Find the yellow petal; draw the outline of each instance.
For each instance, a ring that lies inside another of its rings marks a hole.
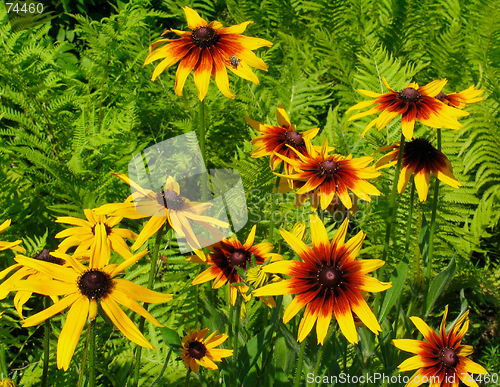
[[[82,297],[80,293],[75,293],[70,295],[69,295],[57,303],[42,311],[26,319],[23,323],[22,327],[28,327],[37,325],[56,314],[62,311],[72,304],[78,299]]]
[[[57,365],[58,369],[63,368],[65,372],[68,368],[72,357],[79,340],[83,327],[87,319],[89,308],[89,299],[83,296],[76,300],[68,312],[64,326],[59,336],[57,348]]]
[[[115,289],[109,296],[109,298],[139,314],[151,322],[156,326],[163,327],[163,325],[156,319],[143,307],[132,298],[125,294]]]
[[[186,6],[187,7],[181,7],[184,11],[187,21],[188,27],[192,30],[194,30],[200,27],[205,27],[207,26],[207,22],[202,18],[199,15],[196,11]]]
[[[133,299],[149,303],[161,303],[166,302],[172,300],[173,296],[170,294],[166,294],[150,290],[142,286],[126,280],[124,279],[113,279],[113,283],[115,284],[115,289],[123,293]]]

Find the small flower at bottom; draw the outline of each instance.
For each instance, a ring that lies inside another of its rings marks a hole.
[[[469,327],[468,311],[458,318],[447,334],[446,331],[446,320],[448,312],[448,306],[446,306],[439,332],[434,332],[420,317],[409,317],[422,334],[426,341],[406,339],[393,339],[392,344],[402,350],[416,355],[406,360],[398,366],[400,372],[417,369],[406,386],[419,386],[426,381],[433,380],[432,386],[457,387],[460,380],[468,386],[479,386],[469,374],[488,374],[484,368],[466,357],[473,353],[473,347],[469,345],[462,345],[461,342]]]
[[[358,338],[354,318],[355,314],[375,335],[382,330],[375,316],[362,296],[360,292],[381,292],[391,287],[391,283],[383,283],[367,274],[384,265],[384,261],[375,259],[365,260],[355,259],[360,249],[365,235],[362,231],[345,243],[349,220],[344,221],[330,243],[325,227],[317,215],[313,213],[310,217],[311,234],[313,249],[309,247],[296,236],[285,230],[280,230],[281,235],[286,241],[304,261],[280,261],[265,266],[264,271],[271,273],[284,274],[294,277],[253,291],[255,296],[297,294],[284,313],[283,321],[286,325],[305,305],[306,309],[299,327],[298,341],[302,342],[311,331],[315,323],[318,343],[323,345],[332,317],[335,317],[343,334],[350,343],[358,343]]]
[[[349,121],[381,112],[379,116],[370,122],[362,133],[362,137],[374,125],[380,130],[390,123],[393,119],[400,115],[402,116],[402,132],[406,139],[410,139],[413,137],[415,122],[417,120],[423,124],[435,128],[439,128],[460,129],[462,126],[456,118],[469,115],[469,113],[456,109],[441,102],[435,98],[440,92],[447,82],[446,79],[433,81],[426,85],[421,87],[416,83],[410,83],[400,92],[395,91],[390,87],[385,78],[383,78],[384,85],[391,91],[388,93],[382,94],[362,89],[358,89],[359,92],[375,99],[361,102],[351,107],[346,111],[358,110],[378,103],[378,105],[365,112],[356,114],[350,117]]]
[[[151,303],[159,303],[168,301],[172,299],[172,295],[159,293],[120,278],[114,278],[149,252],[145,250],[118,264],[112,264],[104,266],[95,266],[103,260],[91,258],[89,267],[85,266],[74,258],[66,254],[54,252],[50,254],[63,259],[71,266],[65,267],[51,263],[20,256],[14,258],[18,263],[46,274],[55,280],[33,280],[13,281],[11,291],[27,291],[52,296],[66,296],[50,307],[24,320],[23,327],[35,326],[69,307],[65,323],[60,334],[57,347],[57,368],[67,370],[77,345],[83,328],[88,318],[92,320],[96,319],[98,303],[112,322],[128,339],[146,348],[154,349],[140,331],[117,304],[121,304],[139,314],[157,326],[162,327],[160,323],[135,300]]]
[[[431,172],[440,180],[446,184],[458,189],[461,185],[454,177],[451,164],[449,160],[442,152],[436,149],[427,139],[419,138],[405,143],[402,158],[402,166],[397,187],[399,193],[404,191],[409,181],[412,174],[414,173],[414,180],[420,201],[425,201],[427,198]],[[375,166],[378,169],[392,166],[397,163],[400,143],[379,148],[376,153],[395,148],[379,160]]]
[[[233,350],[215,348],[227,340],[228,336],[227,334],[216,335],[217,331],[215,331],[205,338],[206,335],[209,331],[208,327],[200,331],[196,330],[191,333],[188,328],[188,335],[182,339],[182,353],[181,357],[184,361],[187,368],[197,373],[199,365],[212,370],[218,369],[217,365],[213,362],[221,362],[222,359],[233,355]]]

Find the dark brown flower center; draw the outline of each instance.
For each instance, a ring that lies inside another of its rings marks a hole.
[[[439,359],[442,364],[446,367],[449,368],[454,367],[458,364],[459,360],[458,356],[454,350],[450,348],[446,347],[440,351],[439,355]]]
[[[35,255],[33,258],[39,260],[56,264],[60,265],[64,265],[64,260],[59,258],[54,257],[49,253],[55,250],[53,250],[43,249],[41,253]]]
[[[323,266],[318,272],[317,276],[320,286],[332,289],[337,287],[341,283],[342,277],[342,273],[337,267],[327,266]]]
[[[427,140],[423,138],[420,138],[404,143],[403,158],[405,164],[418,165],[422,161],[427,163],[431,163],[439,157],[439,151]]]
[[[103,223],[105,227],[106,234],[109,235],[111,233],[112,229],[112,228],[108,226],[109,225]],[[97,224],[91,227],[91,230],[94,235],[95,235],[95,227],[99,224],[101,223],[97,223]]]
[[[399,94],[400,99],[402,99],[407,102],[417,102],[421,100],[421,94],[416,89],[409,87],[407,87],[401,92]]]
[[[285,140],[288,145],[293,146],[302,146],[304,145],[304,141],[302,135],[295,131],[289,131],[285,133]]]
[[[326,160],[320,163],[320,165],[321,175],[328,174],[333,174],[336,172],[338,168],[338,164],[332,160]]]
[[[157,193],[156,199],[158,203],[166,208],[176,211],[181,210],[183,207],[185,202],[185,198],[179,196],[176,192],[171,190],[164,191],[166,192],[161,191]]]
[[[240,268],[246,269],[246,264],[250,259],[250,253],[244,250],[236,250],[228,256],[228,261],[230,265],[234,267],[237,266],[242,267]]]
[[[207,351],[205,346],[203,343],[196,341],[189,343],[189,347],[188,352],[190,356],[198,360],[205,356],[205,355]]]
[[[448,95],[444,94],[441,90],[438,95],[437,94],[435,98],[441,101],[442,102],[444,102],[446,100],[447,96]]]
[[[219,39],[219,36],[215,30],[209,27],[200,27],[191,33],[191,39],[192,43],[199,47],[203,48],[212,46],[216,44]]]
[[[111,291],[113,284],[111,277],[106,273],[98,269],[90,269],[81,275],[77,282],[79,288],[81,293],[89,298],[98,300],[107,295]]]

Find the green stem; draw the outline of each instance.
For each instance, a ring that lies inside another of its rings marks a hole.
[[[156,271],[156,267],[158,259],[158,255],[162,237],[165,229],[165,225],[160,227],[157,233],[153,253],[151,260],[151,265],[149,274],[148,285],[148,290],[153,288],[154,279]],[[142,351],[142,347],[138,346],[136,351],[136,355],[135,372],[134,379],[135,383],[132,385],[138,386],[139,382],[140,364]],[[139,323],[139,331],[142,332],[144,331],[145,322],[145,318],[141,316]],[[145,303],[143,306],[146,312],[149,304]]]
[[[8,374],[5,357],[5,350],[4,345],[0,343],[0,380],[6,378],[7,378]]]
[[[391,237],[392,227],[394,222],[394,218],[397,211],[395,211],[396,205],[397,187],[401,168],[402,160],[405,138],[403,134],[401,134],[401,137],[398,155],[398,159],[395,172],[392,189],[391,196],[386,225],[386,234],[383,252],[382,260],[387,263],[388,251]],[[381,273],[380,277],[384,280],[386,264],[381,269]]]
[[[320,348],[317,355],[316,364],[315,366],[313,375],[318,375],[319,367],[321,363],[322,358],[325,347],[324,343]],[[330,337],[334,329],[335,324],[331,324],[329,328],[328,332],[325,338],[324,342],[329,342]],[[314,387],[318,387],[318,383],[315,383]]]
[[[185,387],[189,387],[189,383],[191,371],[191,368],[188,368],[185,381]]]
[[[439,179],[435,178],[435,182],[432,209],[430,229],[428,252],[428,257],[426,271],[426,288],[428,291],[432,271],[432,267],[434,247],[434,237],[436,225],[437,206],[438,202],[439,190]],[[438,150],[441,151],[441,129],[437,129],[437,140]]]
[[[96,330],[96,319],[95,319],[88,324],[90,324],[89,351],[89,387],[95,387],[95,358],[96,350],[95,346]]]
[[[205,134],[206,129],[205,122],[205,105],[204,101],[200,101],[199,105],[200,113],[200,127],[199,138],[200,148],[205,167],[206,165],[206,151],[205,140],[206,132]],[[208,196],[208,177],[207,173],[202,173],[202,201],[206,203]]]
[[[413,180],[412,185],[410,199],[410,205],[408,215],[406,235],[404,253],[403,258],[406,262],[406,258],[409,251],[410,240],[411,238],[412,222],[414,202],[415,190],[415,184]],[[399,318],[399,312],[401,305],[402,296],[400,295],[398,299],[396,313],[396,317],[395,319],[393,332],[395,337],[397,337],[397,333]]]
[[[232,358],[234,367],[233,370],[237,370],[238,346],[239,342],[238,338],[239,334],[239,330],[241,318],[241,298],[238,294],[234,308],[233,306],[234,311],[232,324],[233,326],[232,330],[233,334],[233,354]],[[236,372],[233,372],[234,378],[234,385],[236,385],[236,376],[237,378]]]
[[[89,326],[86,330],[85,346],[84,347],[82,358],[80,371],[78,379],[77,387],[82,387],[85,370],[86,362],[86,357],[88,348],[90,327]]]
[[[171,347],[167,355],[166,359],[162,368],[158,376],[151,385],[150,387],[155,387],[159,382],[163,376],[166,369],[168,365],[169,360],[173,351],[173,348]]]
[[[299,358],[295,380],[294,387],[299,387],[300,385],[301,376],[302,372],[304,356],[306,344],[306,339],[305,337],[301,344],[300,349]]]
[[[276,208],[276,196],[278,192],[281,177],[277,176],[276,177],[275,186],[274,186],[272,198],[271,208],[271,212],[269,230],[269,236],[268,238],[270,243],[272,244],[274,239],[274,215]],[[280,163],[279,173],[280,175],[283,171],[284,167],[284,163]]]
[[[50,343],[50,319],[46,319],[44,323],[44,357],[42,377],[41,383],[41,387],[46,387],[48,378],[49,359]],[[44,308],[46,309],[49,307],[48,298],[44,296]]]

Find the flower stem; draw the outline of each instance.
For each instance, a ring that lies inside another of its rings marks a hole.
[[[430,228],[429,233],[430,233],[429,237],[428,256],[426,271],[426,290],[427,288],[426,295],[429,288],[431,275],[432,271],[432,267],[434,247],[434,237],[436,225],[437,206],[438,202],[439,190],[439,179],[436,178],[435,181],[432,208]],[[437,140],[438,150],[441,151],[441,129],[437,129]]]
[[[78,379],[77,387],[81,387],[83,386],[83,382],[86,364],[86,358],[88,349],[89,337],[89,332],[90,328],[89,325],[86,331],[86,335],[82,358],[80,371]]]
[[[412,180],[412,185],[410,199],[410,205],[408,215],[406,235],[404,253],[403,258],[406,262],[406,258],[409,251],[410,239],[411,235],[412,223],[413,210],[414,204],[415,188],[415,184]],[[402,296],[400,295],[398,299],[395,319],[393,332],[395,337],[397,337],[397,333],[399,318],[399,312],[401,305]]]
[[[382,260],[386,262],[388,256],[388,252],[391,236],[392,228],[396,212],[396,205],[397,187],[401,168],[405,139],[404,135],[402,133],[401,137],[398,155],[398,159],[394,176],[393,185],[392,189],[391,196],[386,225],[386,229],[385,244],[384,244]],[[381,273],[380,278],[384,280],[386,264],[381,269]]]
[[[191,368],[188,368],[185,381],[185,387],[189,387],[189,383],[191,371]]]
[[[164,364],[157,377],[151,385],[150,387],[155,387],[159,382],[163,376],[166,369],[168,365],[169,360],[173,351],[173,347],[171,347],[168,353],[165,361]]]
[[[274,239],[274,215],[276,208],[276,196],[278,192],[281,177],[277,176],[276,177],[275,185],[274,187],[272,196],[271,211],[269,230],[269,236],[268,238],[270,243],[272,244]],[[279,174],[282,174],[284,167],[284,162],[280,163]]]
[[[325,347],[324,343],[320,348],[317,354],[317,358],[315,367],[313,375],[318,375],[319,367],[321,363],[322,358]],[[329,342],[330,337],[334,329],[334,325],[337,325],[335,324],[331,324],[328,331],[324,341]],[[314,387],[318,387],[318,383],[315,383]]]
[[[50,343],[50,319],[46,319],[44,323],[44,357],[42,377],[41,383],[41,387],[46,387],[48,378],[49,359]],[[44,296],[44,308],[46,309],[49,307],[48,298]]]
[[[206,135],[205,130],[205,104],[204,100],[199,102],[200,126],[199,138],[200,148],[204,164],[206,167],[206,156],[205,137]],[[202,179],[202,201],[206,203],[208,196],[208,176],[206,172],[201,175]]]
[[[165,225],[160,227],[157,233],[155,243],[151,260],[151,265],[149,274],[148,285],[148,289],[152,289],[155,275],[156,271],[156,267],[158,259],[158,255],[162,237],[165,229]],[[139,382],[140,364],[142,351],[142,347],[138,346],[136,350],[136,358],[135,367],[134,384],[132,385],[138,386]],[[143,332],[145,324],[145,318],[141,316],[139,323],[139,331]],[[143,306],[146,312],[149,304],[145,303]]]
[[[300,348],[299,358],[298,362],[297,371],[295,379],[294,387],[299,387],[300,385],[301,376],[302,372],[304,356],[306,344],[306,337],[302,342]]]
[[[89,387],[95,387],[95,358],[96,350],[95,346],[96,328],[96,319],[95,319],[89,323],[90,327],[89,350]]]

